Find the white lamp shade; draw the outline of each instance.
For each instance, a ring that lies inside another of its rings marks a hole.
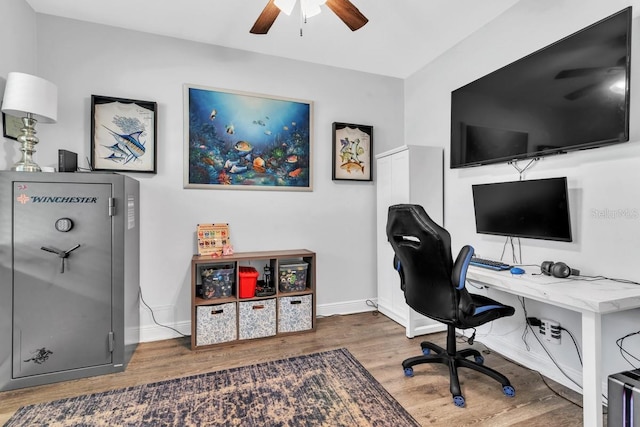
[[[28,74],[16,72],[10,72],[7,77],[7,81],[2,106],[2,112],[17,117],[21,117],[26,116],[26,113],[31,113],[36,120],[41,123],[55,123],[57,120],[57,87],[52,83],[39,77]]]

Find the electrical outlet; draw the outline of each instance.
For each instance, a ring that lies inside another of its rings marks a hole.
[[[550,343],[559,345],[561,342],[561,331],[559,323],[551,320],[545,319],[541,319],[541,323],[539,327],[539,332],[542,336],[544,340]]]

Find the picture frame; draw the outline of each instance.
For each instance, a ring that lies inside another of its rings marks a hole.
[[[337,181],[345,180],[348,181],[373,181],[373,126],[336,122],[332,123],[332,180]]]
[[[91,160],[92,170],[101,171],[156,173],[157,153],[157,103],[152,101],[146,101],[95,95],[91,95]]]
[[[313,139],[313,101],[187,84],[184,85],[184,188],[217,189],[304,191],[312,191]]]
[[[15,140],[20,136],[22,132],[23,124],[22,119],[2,112],[3,137]]]

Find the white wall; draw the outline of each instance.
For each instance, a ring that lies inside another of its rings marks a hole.
[[[587,151],[546,158],[536,164],[524,176],[531,179],[560,176],[568,177],[574,240],[571,244],[525,239],[521,240],[523,264],[540,264],[543,260],[563,261],[587,275],[598,275],[640,281],[637,258],[640,232],[640,215],[602,219],[593,214],[597,211],[626,209],[640,213],[640,122],[637,118],[640,100],[640,0],[610,0],[606,2],[598,0],[522,0],[493,21],[405,81],[405,143],[442,146],[448,164],[450,136],[450,101],[451,91],[630,5],[634,5],[631,92],[631,137],[628,143]],[[489,258],[500,259],[505,238],[476,234],[471,188],[472,184],[516,180],[519,174],[512,166],[501,164],[465,169],[445,169],[445,226],[452,234],[454,251],[466,244],[471,244],[479,255]],[[496,322],[484,340],[499,347],[517,359],[531,359],[543,372],[560,378],[559,374],[550,369],[547,357],[531,336],[526,340],[532,347],[528,352],[521,338],[524,326],[523,309],[516,298],[494,292],[488,295],[517,308],[516,316]],[[605,374],[632,368],[620,356],[614,340],[638,329],[639,309],[620,314],[605,316],[603,325]],[[526,305],[529,315],[557,320],[580,340],[580,318],[578,314],[527,300]],[[581,369],[572,343],[568,335],[564,334],[562,345],[550,348],[560,363],[580,381]],[[640,342],[632,340],[625,341],[625,348],[640,357]],[[504,260],[513,261],[509,248]],[[539,272],[535,266],[526,269]]]
[[[36,43],[36,15],[32,8],[23,0],[5,0],[0,3],[0,42],[3,46],[0,58],[0,102],[4,93],[4,89],[8,72],[16,71],[27,73],[34,73],[36,68],[36,58],[37,54]],[[17,144],[15,140],[2,138],[0,133],[0,140],[2,148],[0,152],[0,169],[6,169],[3,164],[10,166],[20,158],[19,152],[16,148]]]
[[[90,145],[90,94],[154,101],[158,102],[158,175],[131,174],[141,182],[141,284],[144,298],[154,310],[157,320],[190,333],[190,259],[195,250],[195,229],[197,223],[228,222],[235,251],[307,248],[317,253],[317,301],[319,315],[368,310],[365,300],[376,298],[375,257],[375,182],[332,182],[331,177],[331,122],[339,121],[374,125],[374,150],[378,141],[390,140],[399,145],[403,129],[403,84],[402,80],[184,41],[44,15],[37,15],[38,74],[59,86],[58,124],[39,126],[40,142],[35,160],[42,166],[56,166],[58,148],[77,152],[80,166],[85,167]],[[183,83],[268,94],[314,101],[313,162],[313,192],[203,190],[183,189]],[[168,330],[154,327],[147,310],[141,307],[144,341],[176,336]],[[0,162],[0,169],[9,168],[8,162]],[[17,147],[9,146],[4,151],[17,151]]]
[[[0,6],[0,40],[3,44],[2,55],[0,61],[0,94],[4,94],[4,85],[8,72],[17,71],[30,73],[35,71],[37,53],[36,44],[36,15],[32,8],[23,0],[4,0]]]

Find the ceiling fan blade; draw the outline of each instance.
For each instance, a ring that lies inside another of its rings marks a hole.
[[[565,95],[565,99],[570,100],[568,101],[573,101],[583,97],[587,95],[593,91],[596,90],[600,83],[594,83],[596,84],[591,84],[569,93]]]
[[[280,9],[274,4],[274,0],[269,0],[268,4],[265,7],[251,29],[249,33],[256,34],[267,34],[269,30],[273,24],[280,13]]]
[[[615,66],[616,67],[601,67],[583,68],[564,70],[560,71],[555,77],[555,79],[571,78],[576,77],[588,76],[596,74],[609,74],[617,72],[623,71],[623,68]]]
[[[576,77],[581,77],[599,73],[602,74],[610,74],[619,72],[624,70],[626,65],[627,59],[626,55],[617,60],[615,66],[599,67],[589,67],[573,69],[563,70],[558,73],[555,77],[555,79],[571,78]]]
[[[326,5],[349,27],[352,31],[356,31],[367,23],[368,19],[359,11],[357,7],[348,0],[327,0]]]

